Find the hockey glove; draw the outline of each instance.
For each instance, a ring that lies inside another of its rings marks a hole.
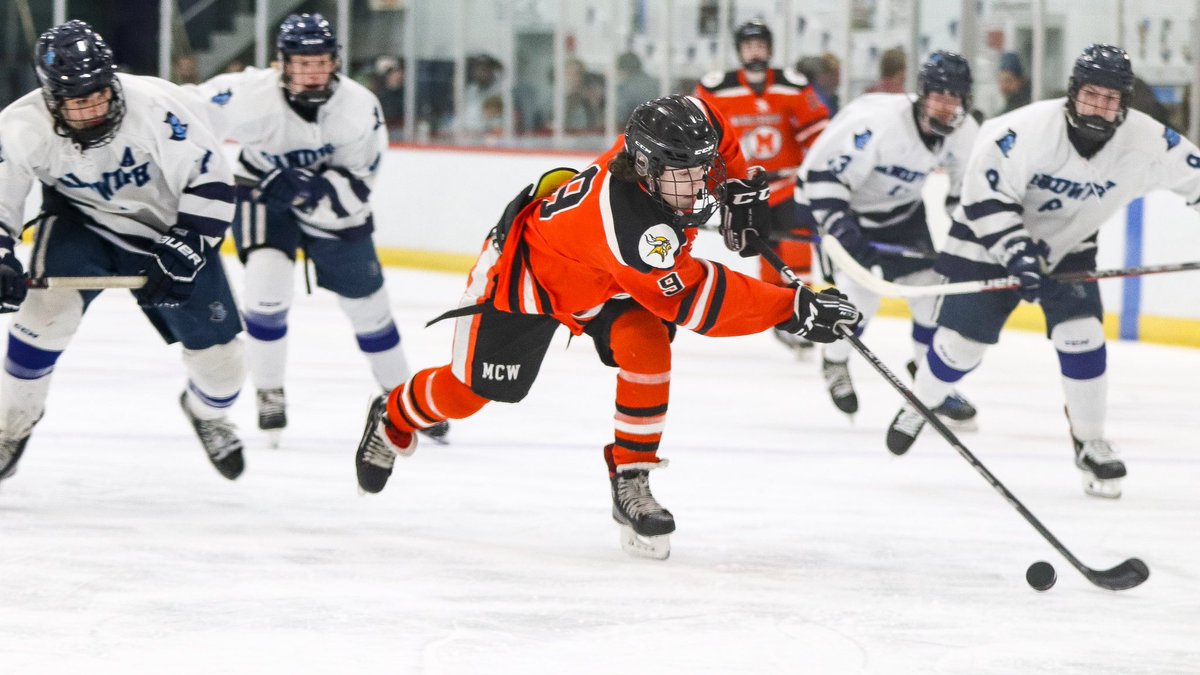
[[[752,232],[765,241],[770,238],[771,230],[771,214],[768,200],[770,192],[765,174],[760,171],[751,178],[744,180],[728,180],[725,184],[726,193],[724,214],[719,229],[723,237],[726,247],[744,257],[755,256],[755,249],[748,245],[748,234]]]
[[[1048,284],[1045,256],[1047,252],[1045,245],[1036,243],[1028,237],[1018,237],[1008,242],[1005,246],[1002,255],[1008,274],[1018,279],[1020,283],[1019,291],[1022,299],[1035,303]]]
[[[27,296],[26,280],[22,264],[13,253],[14,241],[10,236],[0,235],[0,313],[7,313],[16,311]]]
[[[308,169],[298,168],[287,169],[276,169],[268,174],[261,180],[256,188],[259,200],[276,209],[287,209],[294,208],[304,211],[310,211],[322,197],[333,189],[328,180]]]
[[[147,278],[145,285],[135,293],[138,304],[147,307],[172,307],[184,304],[190,298],[196,276],[205,263],[206,242],[200,234],[175,226],[163,235],[150,250],[148,264],[143,273]]]
[[[870,244],[860,224],[857,216],[851,212],[839,212],[830,217],[826,229],[829,236],[835,237],[851,257],[868,269],[878,261],[878,253]]]
[[[847,300],[845,295],[833,288],[818,293],[806,286],[800,286],[796,292],[792,318],[778,325],[778,329],[806,338],[812,342],[831,343],[843,337],[837,326],[845,325],[851,332],[857,327],[861,319],[861,315],[855,306]]]

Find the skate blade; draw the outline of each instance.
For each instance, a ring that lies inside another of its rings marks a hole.
[[[630,527],[626,525],[620,525],[620,543],[623,550],[630,556],[658,560],[666,560],[670,554],[670,535],[652,536],[640,536]]]
[[[278,429],[266,431],[269,446],[273,449],[279,449],[282,431]]]
[[[1099,497],[1109,499],[1116,499],[1121,497],[1121,479],[1100,479],[1089,473],[1085,472],[1082,477],[1082,482],[1085,493],[1091,496]]]

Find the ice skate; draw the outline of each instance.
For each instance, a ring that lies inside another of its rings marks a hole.
[[[356,453],[356,470],[359,487],[365,493],[377,493],[383,490],[392,472],[397,454],[408,457],[416,450],[417,438],[415,433],[399,430],[387,418],[387,406],[388,394],[384,393],[374,399],[369,409],[364,431]]]
[[[287,426],[285,391],[281,388],[273,389],[258,389],[256,398],[258,411],[258,427],[267,433],[271,448],[278,448],[282,430]]]
[[[1088,495],[1112,499],[1120,498],[1121,494],[1121,481],[1126,475],[1126,467],[1111,444],[1105,440],[1080,441],[1072,436],[1075,450],[1075,464],[1082,472],[1082,482],[1084,490]]]
[[[427,438],[440,445],[449,445],[448,433],[450,428],[449,422],[444,420],[428,428],[420,430],[420,433]]]
[[[858,411],[858,400],[850,376],[848,362],[838,363],[823,359],[822,371],[828,391],[835,406],[842,412],[852,416]]]
[[[957,391],[953,391],[942,403],[932,409],[934,413],[941,417],[946,426],[957,431],[976,431],[978,427],[976,419],[977,411],[975,407]],[[915,379],[917,368],[916,362],[909,360],[905,366],[911,378]]]
[[[920,412],[906,404],[901,409],[891,423],[887,432],[886,443],[888,450],[896,455],[903,455],[908,451],[925,424],[926,420]]]
[[[222,476],[231,480],[236,479],[244,470],[243,446],[235,431],[235,426],[224,417],[210,420],[200,419],[193,414],[187,403],[187,391],[180,396],[180,403],[183,411],[192,425],[210,461]]]
[[[620,543],[623,550],[632,556],[663,560],[668,559],[670,552],[669,536],[675,529],[675,522],[672,514],[658,503],[649,489],[648,477],[650,469],[665,467],[666,461],[655,464],[644,464],[615,466],[615,472],[610,478],[613,503],[612,516],[620,527]],[[613,468],[611,456],[612,445],[605,447],[606,459]]]
[[[814,343],[802,337],[786,331],[775,328],[772,333],[778,341],[791,350],[800,358],[807,359],[812,352],[814,347]]]
[[[14,475],[17,469],[17,464],[24,451],[30,437],[29,432],[21,437],[13,437],[6,434],[0,434],[0,482]]]

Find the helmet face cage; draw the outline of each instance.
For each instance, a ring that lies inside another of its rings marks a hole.
[[[74,20],[48,30],[40,36],[35,51],[35,72],[40,84],[44,101],[55,122],[55,132],[62,137],[69,138],[83,149],[98,147],[109,142],[115,137],[125,113],[123,94],[116,73],[117,69],[112,51],[102,37],[83,21]],[[93,118],[72,123],[68,121],[64,112],[64,104],[67,100],[84,98],[105,90],[111,92],[104,113]]]
[[[716,132],[703,112],[685,96],[671,95],[642,104],[632,113],[625,132],[625,151],[632,157],[635,170],[645,182],[648,192],[667,209],[676,214],[675,223],[684,227],[696,226],[708,220],[717,210],[723,201],[726,170],[724,162],[717,151],[718,139]]]
[[[1068,122],[1082,137],[1096,141],[1107,141],[1126,118],[1133,89],[1134,77],[1130,60],[1126,52],[1121,48],[1105,44],[1093,44],[1086,48],[1076,61],[1069,82],[1066,112]],[[1099,115],[1083,115],[1078,112],[1078,96],[1083,87],[1089,84],[1118,91],[1116,116],[1110,121]]]
[[[965,58],[956,53],[940,50],[931,55],[922,66],[918,78],[918,93],[917,108],[918,116],[924,123],[927,129],[936,136],[946,136],[954,132],[964,121],[972,105],[972,92],[973,82],[968,63]],[[961,105],[949,121],[929,113],[929,96],[933,92],[958,97]]]
[[[281,25],[277,39],[277,55],[282,69],[281,84],[289,101],[307,107],[317,107],[330,100],[336,87],[337,73],[340,68],[340,46],[329,22],[320,13],[306,14],[288,16]],[[327,83],[321,88],[305,88],[294,92],[288,69],[292,57],[330,55],[331,69]]]
[[[769,52],[773,52],[773,35],[769,28],[760,20],[756,19],[745,23],[738,27],[734,34],[735,48],[738,52],[739,58],[742,44],[749,40],[756,39],[764,41]],[[769,66],[768,60],[756,59],[742,64],[748,70],[758,72],[765,71]]]

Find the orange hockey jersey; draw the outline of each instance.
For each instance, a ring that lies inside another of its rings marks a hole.
[[[742,152],[748,165],[761,165],[771,178],[771,207],[792,198],[796,171],[804,158],[804,154],[827,124],[829,112],[803,76],[797,72],[773,69],[768,71],[760,95],[747,83],[742,70],[710,73],[703,78],[697,86],[695,94],[723,114],[729,121],[733,133],[740,141]]]
[[[629,183],[610,176],[608,163],[624,149],[623,138],[619,138],[612,148],[546,198],[537,199],[523,209],[512,223],[501,252],[489,260],[490,247],[472,272],[471,286],[488,284],[480,299],[505,312],[552,315],[578,334],[608,299],[630,297],[659,317],[699,333],[716,336],[754,334],[790,319],[795,291],[767,284],[691,255],[691,245],[697,230],[678,226],[670,209],[649,193],[641,182]],[[729,133],[725,121],[697,99],[691,99],[707,112],[720,138],[719,150],[732,177],[744,177],[746,168],[734,136]]]

